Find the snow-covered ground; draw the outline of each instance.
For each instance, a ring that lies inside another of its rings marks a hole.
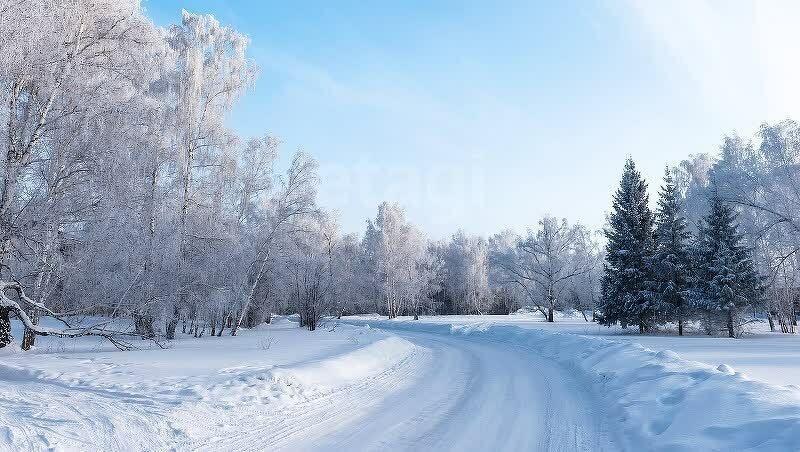
[[[109,344],[90,338],[67,340],[39,338],[37,350],[27,353],[3,351],[0,357],[0,450],[154,450],[198,448],[229,448],[225,444],[240,437],[242,432],[278,419],[281,409],[315,400],[353,384],[361,384],[400,365],[415,352],[412,344],[393,335],[366,328],[339,325],[333,332],[325,329],[312,333],[283,318],[273,324],[242,332],[238,337],[180,337],[164,351],[143,342],[144,350],[124,352],[117,351]],[[267,439],[263,437],[251,448],[262,449]]]
[[[284,318],[233,337],[179,338],[166,351],[143,344],[144,350],[121,353],[102,341],[86,338],[76,340],[40,339],[37,350],[26,353],[0,352],[0,449],[17,450],[686,450],[797,450],[800,443],[800,389],[788,386],[797,367],[798,337],[757,333],[740,340],[702,337],[639,337],[564,317],[549,325],[535,315],[429,317],[388,321],[374,316],[350,317],[310,333]]]
[[[696,333],[681,337],[672,332],[655,335],[640,335],[635,327],[626,331],[618,327],[611,328],[585,321],[579,314],[559,315],[554,323],[544,322],[538,313],[518,315],[500,316],[422,316],[422,322],[463,325],[470,324],[482,324],[513,325],[525,328],[590,336],[598,336],[617,341],[628,341],[638,343],[653,351],[673,351],[685,359],[714,365],[725,364],[752,378],[777,385],[793,385],[800,388],[800,334],[786,334],[770,331],[766,322],[748,325],[748,333],[739,339],[733,340],[726,337],[711,337]],[[410,321],[411,317],[401,317],[397,321]],[[360,316],[354,318],[369,319],[375,316]]]

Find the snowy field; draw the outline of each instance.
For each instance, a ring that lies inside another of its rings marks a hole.
[[[559,450],[796,450],[800,441],[800,390],[790,385],[800,366],[790,353],[800,345],[795,335],[753,334],[739,340],[698,337],[644,337],[628,335],[584,322],[581,318],[562,318],[550,325],[531,315],[423,317],[419,322],[406,318],[390,321],[374,316],[348,317],[310,333],[285,318],[243,333],[238,337],[179,338],[162,351],[143,342],[143,351],[119,352],[105,342],[87,338],[69,341],[43,338],[32,353],[4,351],[0,361],[0,450]]]

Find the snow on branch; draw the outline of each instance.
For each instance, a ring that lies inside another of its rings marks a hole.
[[[116,347],[121,350],[131,350],[137,348],[122,338],[128,337],[144,337],[130,332],[106,329],[110,321],[99,322],[89,326],[81,327],[72,326],[69,322],[45,306],[30,299],[25,293],[21,285],[17,282],[0,281],[0,308],[4,308],[20,319],[27,329],[39,336],[51,336],[63,338],[75,338],[85,336],[93,336],[102,337],[110,341]],[[40,310],[48,316],[55,318],[64,324],[66,328],[60,329],[42,326],[34,323],[19,303],[6,295],[7,290],[14,291],[20,301],[29,306]],[[158,346],[163,348],[159,342],[153,340]]]

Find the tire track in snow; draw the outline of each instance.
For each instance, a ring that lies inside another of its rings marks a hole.
[[[361,415],[368,405],[379,403],[381,399],[376,394],[391,394],[406,382],[415,381],[415,374],[425,369],[425,365],[430,359],[428,350],[416,348],[411,355],[394,366],[377,375],[327,394],[293,405],[271,410],[268,406],[252,407],[240,407],[225,421],[230,433],[224,436],[220,435],[197,444],[197,450],[235,449],[240,450],[262,450],[266,445],[271,451],[283,447],[296,450],[294,444],[298,435],[308,436],[322,427],[335,431],[341,424]]]
[[[4,381],[0,390],[0,421],[8,444],[12,444],[16,450],[105,450],[114,451],[145,450],[149,451],[166,450],[178,443],[177,433],[169,428],[165,412],[149,399],[134,395],[126,397],[120,392],[110,392],[79,386],[71,386],[57,381],[36,380],[29,382]]]

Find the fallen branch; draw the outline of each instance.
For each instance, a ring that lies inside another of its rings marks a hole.
[[[0,308],[8,310],[23,323],[28,330],[39,336],[50,336],[62,338],[74,338],[86,336],[104,337],[120,350],[132,350],[138,348],[121,338],[127,337],[144,338],[144,336],[130,332],[105,329],[112,321],[105,321],[84,327],[72,327],[68,321],[41,304],[34,301],[27,297],[21,285],[17,282],[0,281]],[[17,298],[26,304],[41,310],[45,315],[55,318],[64,324],[66,328],[59,329],[42,326],[34,323],[17,301],[10,298],[5,294],[6,290],[11,290],[17,293]],[[146,338],[152,340],[158,347],[164,348],[163,344],[159,343],[155,338]]]

